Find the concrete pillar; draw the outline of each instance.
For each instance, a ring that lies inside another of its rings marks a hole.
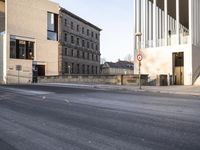
[[[158,46],[156,45],[157,41],[157,11],[156,10],[157,0],[153,0],[153,47],[154,47]]]
[[[146,6],[145,9],[146,11],[145,11],[145,14],[146,14],[146,38],[145,39],[146,39],[146,42],[148,42],[149,41],[149,1],[148,0],[145,1],[146,2]],[[148,43],[147,44],[148,44]]]
[[[189,36],[190,34],[189,39],[189,44],[192,45],[193,43],[193,39],[192,41],[193,37],[193,18],[194,20],[193,15],[193,0],[189,0]]]
[[[165,25],[164,28],[165,28],[164,31],[165,29],[164,35],[165,33],[164,37],[165,41],[165,46],[169,45],[168,44],[168,9],[167,0],[164,0],[164,10],[165,14],[164,12],[165,16],[164,14],[165,18],[164,21],[165,19],[164,23]]]
[[[176,0],[176,41],[178,46],[180,43],[180,17],[179,12],[180,14],[179,7],[179,0]]]

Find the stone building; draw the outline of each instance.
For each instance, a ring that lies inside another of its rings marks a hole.
[[[133,76],[134,72],[134,64],[130,62],[126,61],[123,61],[119,60],[119,61],[115,63],[111,62],[105,62],[101,67],[101,74],[106,75],[128,75],[132,74]]]
[[[60,12],[60,35],[59,56],[59,73],[60,75],[71,74],[99,74],[100,64],[100,33],[101,29],[72,13],[61,7]]]

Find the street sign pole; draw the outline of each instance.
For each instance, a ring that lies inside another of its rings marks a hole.
[[[139,32],[134,35],[137,37],[138,37],[138,54],[137,58],[139,63],[139,89],[143,89],[141,87],[141,67],[142,55],[140,51],[141,47],[141,38],[142,34],[143,33]]]
[[[141,87],[141,61],[139,61],[139,89],[143,89]]]
[[[19,69],[18,71],[18,85],[19,83]]]
[[[18,71],[18,85],[20,82],[19,71],[23,70],[22,69],[22,66],[20,65],[16,65],[16,71]]]

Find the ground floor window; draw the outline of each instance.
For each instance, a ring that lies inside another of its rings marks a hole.
[[[30,60],[34,58],[34,42],[22,40],[14,39],[10,39],[10,58],[19,59],[28,59]]]

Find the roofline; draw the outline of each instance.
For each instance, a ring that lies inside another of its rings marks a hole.
[[[103,30],[93,24],[76,15],[62,7],[60,7],[60,11],[64,12],[65,13],[78,20],[86,24],[87,25],[88,25],[94,28],[100,32],[101,31]]]

